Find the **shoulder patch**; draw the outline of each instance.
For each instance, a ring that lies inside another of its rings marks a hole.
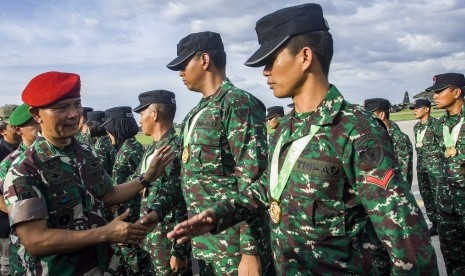
[[[362,169],[366,170],[370,170],[379,166],[384,158],[384,150],[379,136],[375,134],[368,134],[362,136],[356,140],[355,139],[354,146],[357,155],[359,156],[362,167]]]
[[[383,177],[380,179],[376,177],[372,176],[365,176],[366,182],[372,184],[376,185],[386,190],[387,187],[390,181],[394,175],[394,172],[392,168],[388,169],[390,170],[387,170]]]

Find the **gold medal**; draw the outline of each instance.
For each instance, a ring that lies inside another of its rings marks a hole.
[[[417,144],[417,148],[419,148],[423,147],[423,143],[422,142],[418,142]]]
[[[452,157],[456,156],[457,152],[457,149],[453,146],[447,148],[445,153],[445,157]]]
[[[281,208],[278,203],[279,202],[273,201],[270,206],[270,216],[273,223],[278,224],[281,220]]]
[[[187,163],[189,160],[189,149],[187,145],[186,147],[184,147],[182,154],[182,161],[183,163]]]

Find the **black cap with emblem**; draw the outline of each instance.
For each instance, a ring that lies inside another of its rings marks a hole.
[[[434,91],[432,92],[440,91],[447,88],[452,85],[453,85],[457,86],[461,88],[465,87],[465,78],[463,74],[457,73],[444,73],[446,74],[441,74],[433,76],[433,85],[425,90],[428,91]]]
[[[109,123],[110,121],[119,119],[130,118],[134,118],[131,107],[127,106],[122,106],[120,107],[116,107],[105,110],[105,117],[106,119],[102,125],[101,124],[102,127]]]
[[[256,24],[256,31],[260,48],[245,62],[245,66],[256,67],[264,66],[267,58],[283,45],[291,37],[299,34],[317,31],[328,31],[329,27],[323,15],[322,7],[318,4],[308,3],[282,9],[261,18]]]
[[[413,106],[410,107],[411,110],[423,107],[431,107],[431,102],[429,100],[425,99],[418,99],[414,102]]]
[[[155,103],[168,104],[176,104],[175,95],[174,93],[166,90],[154,90],[152,91],[148,91],[140,94],[138,97],[140,103],[138,106],[133,109],[133,111],[139,113],[146,108],[151,104]]]
[[[279,115],[282,116],[284,115],[284,110],[282,106],[274,106],[267,108],[267,112],[266,117],[267,120]]]

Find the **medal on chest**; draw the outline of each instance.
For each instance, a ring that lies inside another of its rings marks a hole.
[[[281,211],[281,207],[280,207],[278,202],[277,201],[273,201],[270,206],[270,216],[273,223],[278,224],[281,220],[281,215],[282,217]]]
[[[457,149],[453,146],[449,147],[447,147],[445,152],[445,156],[446,158],[451,157],[453,157],[457,155]]]
[[[184,164],[188,162],[189,160],[189,148],[190,147],[186,146],[183,148],[182,155],[182,161]]]

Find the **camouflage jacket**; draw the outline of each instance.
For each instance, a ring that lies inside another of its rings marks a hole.
[[[147,251],[149,251],[156,266],[154,267],[158,274],[168,274],[170,268],[169,263],[170,256],[175,256],[181,258],[187,258],[191,243],[179,244],[170,240],[166,237],[167,233],[173,229],[176,224],[187,219],[187,210],[184,200],[180,200],[177,205],[170,213],[166,214],[164,218],[151,233],[148,234],[144,245]],[[149,144],[143,156],[137,172],[137,176],[142,172],[142,167],[147,167],[151,160],[152,155],[161,147],[165,145],[170,145],[174,151],[177,147],[177,136],[174,128],[170,128],[159,141]],[[170,164],[165,167],[163,174],[156,180],[152,184],[147,193],[147,196],[142,198],[141,209],[141,215],[145,215],[151,204],[157,196],[159,190],[165,185],[174,165]]]
[[[131,177],[136,171],[138,166],[139,166],[144,149],[141,143],[137,141],[135,137],[133,137],[126,140],[118,151],[115,157],[115,161],[112,172],[112,178],[115,184],[121,184],[126,182],[132,179]],[[141,198],[139,194],[127,202],[119,205],[118,214],[119,215],[125,212],[129,207],[130,211],[129,219],[128,217],[127,221],[134,222],[138,220],[140,216],[140,206]]]
[[[412,145],[409,139],[408,135],[402,132],[397,124],[392,121],[389,121],[389,135],[391,139],[393,144],[395,157],[399,164],[402,174],[406,177],[407,181],[410,186],[412,185],[413,175],[413,150]]]
[[[16,224],[34,219],[45,219],[49,228],[73,230],[78,231],[104,226],[106,222],[102,216],[102,196],[113,187],[111,180],[102,168],[95,154],[89,145],[79,143],[73,139],[71,144],[62,149],[57,148],[48,143],[40,133],[33,145],[19,156],[10,167],[5,178],[5,198],[8,209],[12,231],[11,235],[12,245],[11,254],[17,259],[11,264],[11,270],[16,272],[25,269],[28,275],[82,275],[97,267],[103,270],[107,270],[113,254],[111,247],[108,243],[102,243],[66,254],[59,254],[40,257],[34,257],[27,252],[21,242],[14,228]]]
[[[434,171],[438,166],[437,162],[439,162],[442,153],[439,146],[440,142],[436,138],[435,134],[437,127],[437,120],[430,115],[425,123],[423,125],[420,121],[415,124],[413,129],[415,137],[415,149],[417,153],[417,171],[420,172]],[[418,133],[423,131],[426,129],[424,136],[420,144],[416,144]]]
[[[272,242],[278,274],[301,275],[368,275],[372,265],[370,252],[365,249],[370,243],[366,242],[367,230],[372,229],[388,251],[393,264],[391,274],[425,275],[437,275],[436,257],[427,232],[427,225],[410,189],[404,178],[394,169],[396,164],[391,143],[384,143],[389,140],[388,134],[366,110],[348,103],[333,85],[318,108],[313,113],[299,114],[291,113],[285,116],[281,124],[271,138],[269,155],[272,156],[279,136],[284,135],[283,146],[279,158],[279,164],[283,163],[291,142],[308,134],[311,125],[322,126],[306,146],[294,165],[280,200],[282,215],[281,221],[277,224],[272,224]],[[231,198],[215,205],[214,209],[218,219],[218,232],[236,222],[244,208],[252,210],[269,206],[269,173],[265,173],[259,180],[255,182],[238,198]],[[374,226],[370,229],[366,226],[371,220]]]
[[[182,190],[187,206],[189,216],[196,214],[212,206],[215,202],[235,197],[261,176],[267,165],[267,149],[265,119],[265,107],[260,101],[248,93],[234,86],[229,80],[225,79],[220,87],[219,91],[210,97],[201,100],[195,108],[189,112],[182,124],[181,135],[195,114],[204,108],[206,109],[197,120],[189,142],[189,161],[185,164],[181,162],[182,149],[173,163],[173,172],[163,192],[159,193],[151,208],[163,217],[170,209],[173,203],[180,198],[177,180],[181,182]],[[262,220],[253,218],[235,226],[218,235],[205,235],[192,239],[192,249],[195,257],[202,260],[218,260],[234,256],[238,257],[242,254],[257,254],[257,247],[267,246],[260,240],[268,235],[265,229],[269,226]],[[182,148],[183,142],[182,136],[179,142]]]
[[[455,147],[457,151],[456,155],[452,157],[446,157],[445,155],[446,147],[444,143],[443,126],[447,126],[450,130],[458,124],[461,118],[465,116],[465,104],[464,104],[460,113],[452,117],[448,112],[438,119],[436,133],[436,138],[439,144],[439,148],[442,164],[444,164],[444,174],[445,176],[443,180],[447,183],[453,195],[454,194],[458,194],[457,189],[464,190],[465,188],[465,122],[461,127]]]
[[[22,143],[21,142],[17,149],[12,152],[5,158],[1,161],[0,166],[0,190],[2,196],[3,194],[3,189],[4,180],[8,170],[15,159],[23,152],[28,148]]]
[[[82,144],[84,143],[86,144],[93,145],[92,140],[89,132],[83,133],[80,131],[75,135],[75,139]]]
[[[116,149],[111,143],[110,139],[108,135],[103,135],[105,136],[98,137],[93,144],[94,149],[97,155],[101,161],[101,164],[108,174],[112,174],[113,167],[115,162],[116,150]]]

